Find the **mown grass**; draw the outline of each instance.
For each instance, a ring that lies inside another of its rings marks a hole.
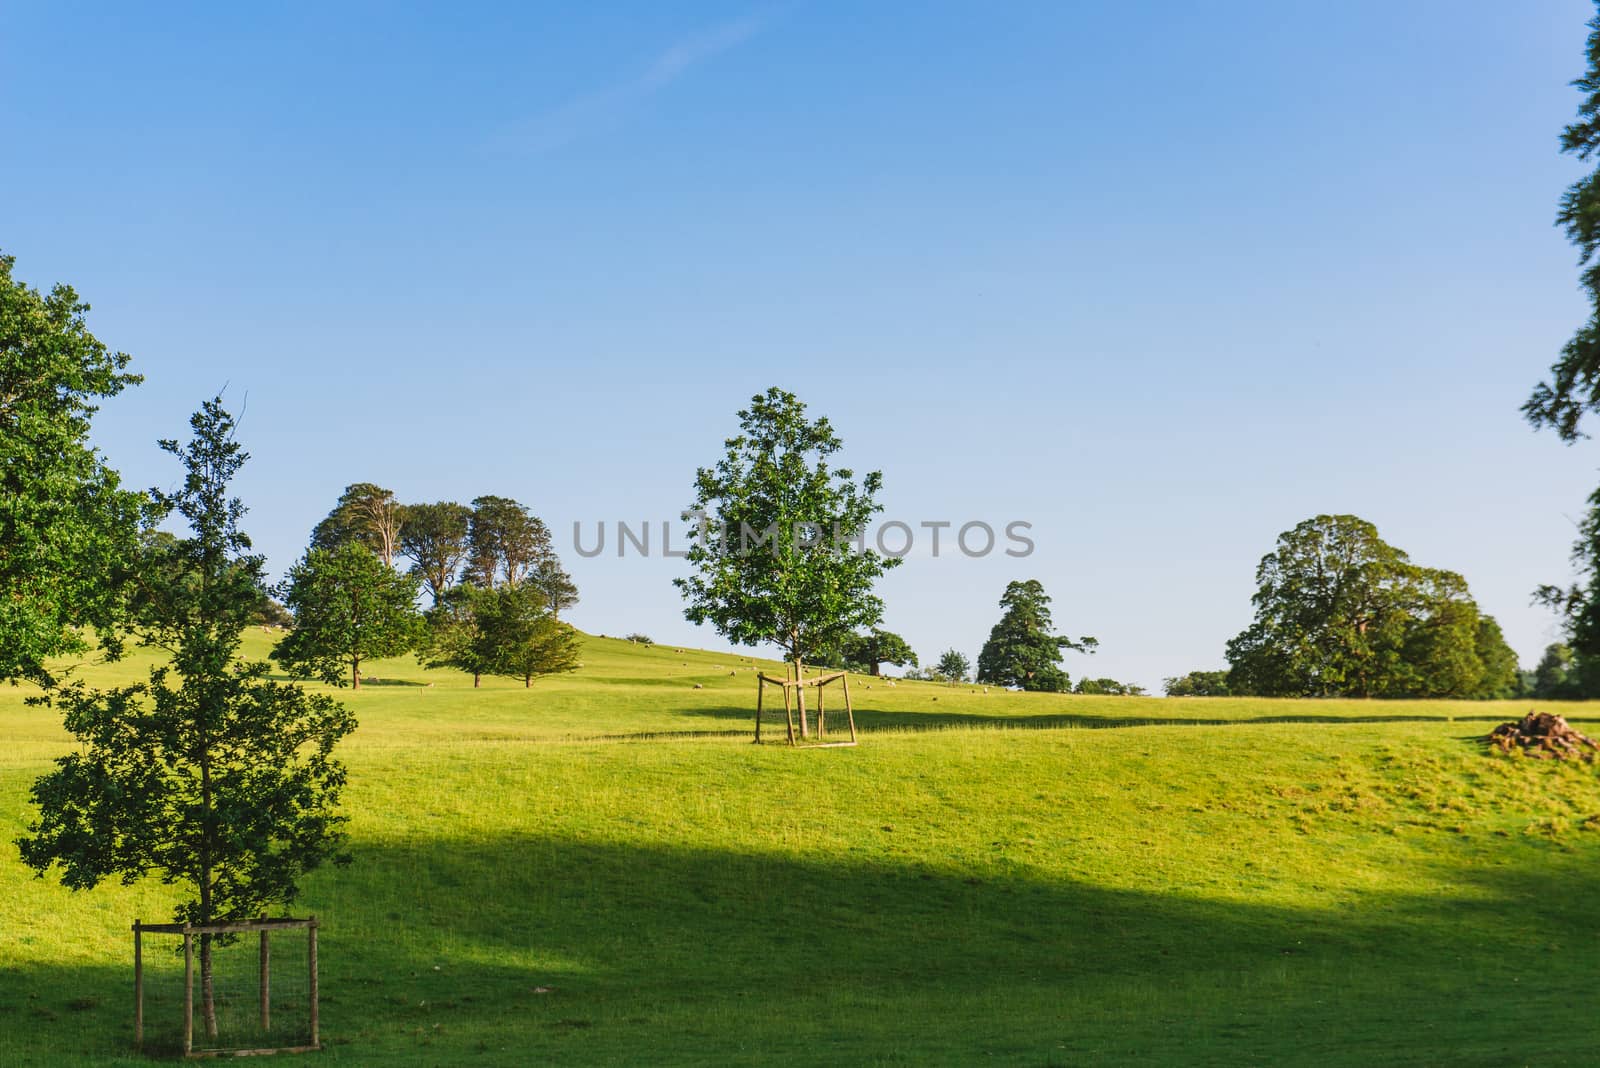
[[[363,724],[346,745],[355,864],[315,874],[295,911],[321,916],[326,1057],[353,1063],[865,1064],[1084,1063],[1588,1064],[1600,1059],[1593,995],[1600,944],[1600,771],[1485,754],[1477,738],[1525,705],[1056,697],[853,678],[861,747],[803,752],[748,745],[755,684],[748,658],[590,639],[580,674],[534,685],[464,679],[397,662],[373,668],[383,683],[346,696]],[[0,861],[0,1064],[130,1063],[131,918],[166,918],[171,891],[148,883],[75,894],[30,876],[9,846]],[[68,743],[50,711],[23,707],[19,689],[0,696],[0,830],[9,841],[27,823],[26,787]],[[85,672],[103,679],[138,675],[135,662]]]

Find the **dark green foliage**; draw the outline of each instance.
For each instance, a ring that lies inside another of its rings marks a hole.
[[[876,676],[881,675],[881,664],[888,663],[897,666],[918,666],[917,656],[901,636],[874,627],[865,634],[853,634],[846,636],[839,646],[819,654],[818,662]]]
[[[417,655],[426,667],[459,669],[473,675],[476,686],[485,673],[516,678],[528,685],[537,677],[574,670],[579,666],[579,638],[574,628],[559,622],[548,609],[542,591],[526,583],[517,586],[503,585],[491,590],[469,585],[458,586],[446,592],[437,605],[427,613],[425,632]]]
[[[489,590],[502,585],[518,585],[531,576],[536,568],[554,557],[552,538],[547,526],[518,501],[496,496],[482,496],[473,501],[468,534],[467,581]]]
[[[1580,661],[1571,647],[1564,643],[1553,643],[1547,647],[1539,663],[1526,680],[1526,695],[1538,700],[1578,700],[1592,698],[1600,694],[1600,686],[1595,685],[1597,673],[1591,666]]]
[[[954,649],[947,649],[940,657],[933,669],[933,674],[936,679],[953,682],[967,681],[971,669],[970,662],[964,654]]]
[[[1538,385],[1522,409],[1533,426],[1554,428],[1563,441],[1571,442],[1583,436],[1578,427],[1584,413],[1600,410],[1600,264],[1594,260],[1600,245],[1600,170],[1595,170],[1572,185],[1563,196],[1557,220],[1580,253],[1581,281],[1592,305],[1589,319],[1563,347],[1560,359],[1551,368],[1549,380]],[[1579,108],[1579,120],[1566,127],[1561,138],[1561,150],[1588,162],[1600,147],[1600,15],[1590,22],[1586,48],[1587,68],[1584,75],[1572,83],[1586,94]]]
[[[1234,695],[1461,698],[1488,697],[1515,687],[1515,660],[1493,620],[1481,614],[1459,574],[1413,565],[1405,553],[1382,541],[1373,525],[1357,517],[1321,515],[1284,534],[1258,567],[1255,622],[1228,644],[1228,687]]]
[[[314,529],[311,536],[311,548],[331,550],[353,542],[366,547],[387,566],[391,566],[400,548],[405,509],[396,499],[392,491],[373,484],[363,482],[347,486],[334,508]]]
[[[1076,640],[1054,634],[1049,605],[1051,600],[1038,580],[1010,582],[999,602],[1005,613],[993,629],[978,658],[978,682],[1023,689],[1028,691],[1065,692],[1069,689],[1069,676],[1059,667],[1063,649],[1092,653],[1099,643],[1096,638],[1084,636]]]
[[[416,651],[417,658],[425,667],[463,671],[473,676],[475,686],[479,685],[483,674],[493,672],[493,649],[481,641],[476,622],[476,608],[487,592],[473,585],[457,585],[444,591],[435,604],[424,616],[424,624]]]
[[[419,582],[416,576],[396,572],[358,541],[350,540],[330,549],[311,548],[291,569],[280,593],[294,617],[294,628],[276,646],[271,656],[296,676],[317,678],[330,684],[360,686],[360,665],[364,660],[401,655],[414,647],[423,626],[415,605]]]
[[[573,628],[559,622],[548,609],[543,593],[529,583],[518,586],[504,586],[480,595],[474,604],[475,640],[489,673],[519,679],[527,686],[537,677],[575,670],[579,665],[579,638]]]
[[[1109,678],[1101,678],[1093,679],[1085,678],[1079,680],[1073,691],[1078,694],[1093,695],[1136,696],[1144,695],[1146,691],[1142,687],[1135,684],[1125,683]]]
[[[1475,644],[1477,657],[1483,669],[1475,696],[1492,700],[1522,697],[1522,687],[1516,654],[1506,642],[1499,624],[1492,616],[1480,616]]]
[[[399,535],[399,551],[412,561],[412,573],[417,575],[429,593],[431,602],[437,604],[440,598],[455,582],[468,554],[468,534],[473,510],[457,502],[405,505]]]
[[[578,589],[561,564],[553,550],[535,564],[527,581],[530,585],[539,590],[552,617],[558,617],[562,611],[575,606],[578,602]]]
[[[87,442],[96,399],[113,396],[141,378],[125,372],[129,356],[111,352],[88,331],[84,317],[89,308],[69,286],[58,284],[45,296],[12,277],[14,258],[0,254],[0,679],[27,679],[47,688],[57,680],[46,661],[87,651],[83,628],[93,629],[106,656],[118,655],[128,581],[138,551],[143,495],[121,490],[118,477]]]
[[[153,670],[147,683],[102,692],[72,685],[61,694],[66,726],[80,746],[35,784],[31,795],[40,815],[19,843],[24,861],[40,873],[60,864],[65,885],[82,890],[114,876],[128,884],[147,874],[192,888],[194,896],[179,905],[176,919],[196,923],[252,917],[295,898],[300,877],[328,860],[343,860],[343,822],[336,809],[346,772],[331,750],[356,725],[348,712],[331,698],[267,680],[268,665],[239,660],[240,634],[263,600],[262,563],[238,525],[245,508],[227,494],[228,484],[247,457],[233,438],[234,422],[217,399],[207,402],[191,421],[195,436],[189,446],[161,442],[188,470],[182,489],[157,499],[187,519],[193,535],[174,542],[162,568],[149,571],[139,628],[144,642],[169,651],[171,663]],[[211,981],[211,936],[201,940],[202,993],[208,1033],[216,1033]]]
[[[626,636],[624,640],[638,644],[647,646],[651,646],[655,644],[653,639],[641,633],[633,633]]]
[[[725,442],[725,455],[714,468],[700,468],[696,477],[696,498],[687,516],[702,524],[691,531],[688,558],[694,574],[674,581],[687,601],[686,618],[697,624],[711,623],[722,635],[740,646],[768,642],[780,647],[796,668],[836,648],[859,628],[874,626],[882,617],[883,602],[871,591],[881,573],[900,562],[851,541],[883,507],[876,501],[882,485],[881,473],[869,472],[857,483],[852,470],[829,466],[843,445],[826,418],[809,421],[804,404],[792,394],[773,387],[738,414],[741,433]]]
[[[1228,673],[1225,669],[1216,671],[1193,671],[1184,676],[1166,678],[1163,683],[1164,694],[1171,697],[1190,697],[1229,696]]]

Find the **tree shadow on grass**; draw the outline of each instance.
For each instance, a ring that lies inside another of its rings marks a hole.
[[[1119,729],[1156,726],[1235,726],[1285,724],[1332,724],[1505,722],[1506,715],[1432,716],[1402,714],[1350,716],[1322,715],[1281,715],[1238,718],[1211,718],[1132,716],[1124,717],[1063,713],[1032,715],[986,715],[963,712],[855,709],[854,717],[858,731],[928,731],[958,729],[1022,730],[1072,729]],[[680,732],[686,734],[725,733],[750,733],[754,732],[755,710],[753,705],[745,707],[727,705],[678,708],[679,715],[744,722],[745,731]],[[786,729],[781,705],[775,716],[769,708],[763,714],[763,738],[782,739]],[[830,738],[848,733],[843,709],[830,706],[827,721]],[[815,726],[815,709],[808,709],[808,721]]]
[[[884,856],[839,862],[717,850],[513,837],[359,845],[354,866],[318,875],[311,890],[322,922],[323,1027],[332,1059],[360,1063],[885,1063],[1403,1063],[1584,1062],[1600,1050],[1600,1024],[1588,1010],[1600,899],[1592,858],[1549,844],[1538,869],[1467,868],[1451,876],[1460,893],[1441,898],[1370,896],[1363,909],[1297,909],[1045,879],[1001,857],[980,869],[937,868]],[[0,982],[0,1061],[112,1063],[126,1047],[130,970],[39,964],[13,969]],[[803,833],[805,817],[773,815]]]

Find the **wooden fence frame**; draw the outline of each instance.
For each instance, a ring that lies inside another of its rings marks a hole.
[[[855,746],[858,742],[848,684],[848,672],[840,671],[807,679],[779,679],[758,671],[758,695],[755,720],[755,743],[760,744],[765,687],[769,685],[779,686],[783,691],[787,730],[787,742],[792,747],[818,748]],[[849,742],[825,742],[825,718],[824,687],[835,682],[841,683],[850,736]],[[795,734],[795,710],[799,713],[801,741],[809,740],[804,693],[806,687],[815,687],[817,692],[817,742],[799,746]],[[790,698],[791,691],[795,692],[793,705]]]
[[[136,919],[132,926],[134,944],[135,1046],[143,1049],[144,1015],[142,940],[145,933],[182,936],[184,956],[184,1005],[183,1056],[188,1057],[240,1056],[321,1051],[319,1028],[318,939],[319,922],[314,916],[305,918],[262,918],[254,921],[224,921],[207,924],[169,923],[147,924]],[[305,929],[307,933],[308,975],[309,1045],[231,1050],[204,1050],[196,1052],[193,1048],[194,979],[194,936],[208,934],[236,934],[259,932],[259,1007],[261,1026],[264,1031],[270,1028],[271,999],[270,934],[275,930]]]

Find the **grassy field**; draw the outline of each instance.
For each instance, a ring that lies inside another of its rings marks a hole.
[[[357,1064],[972,1064],[1589,1064],[1600,1062],[1600,770],[1487,755],[1476,739],[1526,704],[1075,698],[856,678],[860,748],[804,751],[749,744],[755,683],[749,658],[589,639],[582,672],[534,686],[425,672],[402,660],[372,667],[378,682],[346,696],[362,726],[344,747],[355,864],[313,875],[295,912],[321,917],[325,1058]],[[131,919],[169,919],[171,889],[149,884],[72,893],[25,870],[10,843],[28,822],[27,786],[68,744],[54,714],[0,691],[0,697],[0,1064],[142,1064],[131,1052]],[[100,681],[141,675],[137,661],[84,671]],[[1562,709],[1573,720],[1600,719],[1594,705]]]

